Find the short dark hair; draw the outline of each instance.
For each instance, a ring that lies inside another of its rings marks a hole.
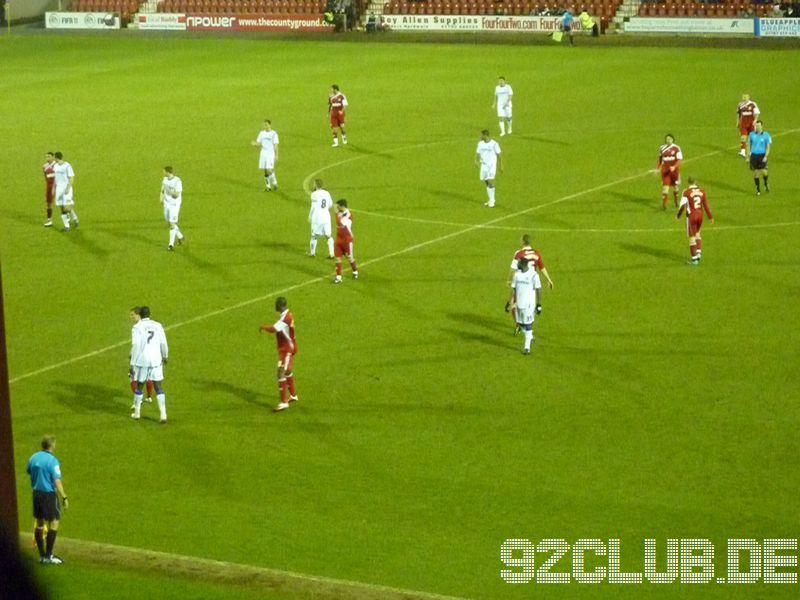
[[[340,199],[336,201],[336,204],[345,208],[347,208],[348,204],[346,199]]]
[[[668,133],[665,136],[665,140],[668,137],[673,139],[673,140],[675,139],[673,135],[674,134]]]
[[[264,119],[264,122],[271,125],[271,120],[269,119]]]
[[[173,174],[173,167],[171,166],[166,166],[162,169],[166,172],[171,174],[172,172]]]
[[[482,135],[490,135],[490,133],[488,129],[483,129],[481,132]]]
[[[144,318],[149,318],[150,316],[150,308],[147,306],[142,306],[138,307],[139,310],[137,314],[141,317]]]
[[[761,119],[757,119],[755,122],[763,125],[763,121]]]
[[[55,443],[56,439],[54,435],[50,434],[45,434],[41,441],[41,448],[44,450],[50,450]]]
[[[322,179],[318,178],[314,180],[314,183],[316,187],[321,188],[323,187],[323,183]]]
[[[527,245],[530,245],[531,243],[531,238],[529,234],[524,234],[522,237],[522,242]]]
[[[53,153],[55,157],[55,158],[60,160],[63,159],[63,154],[61,153],[63,152],[57,151]]]
[[[522,269],[523,267],[527,267],[528,263],[529,262],[527,258],[522,258],[518,259],[517,264],[518,269]]]
[[[501,75],[500,77],[499,75],[499,79],[505,80],[506,79],[505,76]]]
[[[688,180],[689,185],[695,184],[696,182],[696,181],[695,177],[689,175]]]
[[[288,306],[288,302],[286,298],[282,296],[281,296],[277,298],[276,297],[275,305],[276,311],[282,311]]]
[[[53,151],[49,151],[45,154],[49,156],[54,156],[54,152]]]
[[[333,84],[331,87],[333,90],[338,91],[339,91],[339,86],[337,84]]]

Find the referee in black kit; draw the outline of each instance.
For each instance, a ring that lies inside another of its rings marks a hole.
[[[41,450],[32,455],[28,463],[27,472],[30,476],[33,493],[33,512],[35,520],[34,536],[40,556],[40,563],[45,564],[62,564],[64,560],[53,554],[53,550],[59,525],[60,513],[59,495],[65,509],[68,509],[68,500],[61,479],[60,463],[52,453],[55,449],[56,443],[55,437],[51,435],[45,435],[41,442]],[[48,531],[45,540],[44,529],[47,522]]]

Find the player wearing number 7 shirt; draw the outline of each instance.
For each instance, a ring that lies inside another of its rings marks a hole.
[[[515,274],[518,270],[519,261],[523,259],[527,260],[533,272],[535,295],[535,310],[536,314],[542,313],[541,296],[541,284],[539,272],[546,278],[549,287],[552,289],[554,284],[543,262],[541,252],[533,248],[530,235],[525,233],[521,239],[522,247],[515,253],[511,263],[508,283],[511,285]],[[512,310],[512,315],[517,325],[516,315]],[[515,330],[515,334],[519,332],[518,325]]]
[[[285,297],[277,297],[275,304],[275,309],[280,315],[277,321],[272,325],[260,325],[260,332],[276,333],[277,350],[278,354],[277,377],[280,394],[280,400],[273,410],[275,412],[283,411],[289,407],[290,403],[298,400],[293,379],[293,359],[297,351],[293,316],[288,307],[288,303]]]
[[[347,145],[347,137],[345,129],[345,109],[348,105],[347,98],[339,89],[338,85],[335,84],[331,86],[331,92],[328,99],[328,108],[330,123],[333,139],[332,147],[338,147],[339,143],[339,134],[341,134],[342,144]]]
[[[334,248],[335,262],[335,277],[333,283],[337,284],[342,282],[342,256],[346,256],[351,266],[353,279],[358,279],[358,268],[354,258],[353,249],[352,217],[345,199],[341,199],[336,202],[337,235]]]
[[[688,178],[689,187],[683,192],[676,218],[680,218],[685,210],[687,218],[687,232],[689,239],[691,258],[691,264],[696,267],[701,259],[702,244],[701,240],[700,231],[703,221],[703,212],[705,212],[712,223],[714,223],[714,219],[709,207],[705,191],[697,185],[696,180],[692,177]]]
[[[678,202],[678,186],[680,183],[680,165],[683,159],[681,148],[675,143],[673,135],[668,133],[665,137],[665,143],[659,147],[658,166],[652,172],[660,172],[662,180],[662,208],[666,211],[669,191],[672,190],[673,196],[673,203],[677,208]]]

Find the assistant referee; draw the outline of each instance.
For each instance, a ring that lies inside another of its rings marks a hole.
[[[30,476],[33,493],[33,513],[35,521],[34,536],[40,556],[40,563],[45,564],[62,564],[64,560],[53,554],[53,550],[59,525],[60,513],[59,496],[63,503],[64,509],[68,509],[68,500],[61,479],[61,472],[59,460],[53,455],[57,441],[53,435],[45,435],[41,442],[41,450],[32,455],[28,463],[27,472]],[[48,530],[45,540],[44,529],[47,522]]]

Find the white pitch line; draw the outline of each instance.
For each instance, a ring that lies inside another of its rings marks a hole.
[[[98,557],[95,562],[103,563],[103,554],[111,552],[132,555],[156,561],[179,563],[183,566],[193,567],[192,571],[197,571],[196,567],[223,569],[230,572],[237,572],[244,575],[250,574],[262,575],[276,579],[291,580],[322,584],[337,588],[349,588],[384,594],[393,598],[406,598],[410,600],[470,600],[466,598],[392,587],[383,585],[306,574],[290,571],[198,557],[145,549],[70,538],[64,538],[59,540],[63,546],[77,546],[89,550],[97,550],[93,554]],[[29,544],[30,534],[20,533],[20,539],[25,545]]]
[[[466,226],[462,229],[421,243],[362,262],[366,266],[423,248],[480,229],[488,229],[497,223],[583,196],[639,178],[651,173],[649,170],[564,196],[555,200],[523,209],[491,220],[485,223]],[[229,312],[303,287],[323,280],[328,276],[321,276],[285,288],[179,322],[165,328],[171,330]],[[11,384],[75,363],[124,346],[128,341],[121,341],[114,344],[36,370],[10,379]],[[426,146],[453,143],[448,141],[440,141],[402,147],[370,154],[358,155],[318,169],[304,179],[304,188],[313,177],[324,170],[366,158]],[[688,159],[684,163],[703,159],[737,148],[734,146]],[[775,134],[774,138],[800,131],[800,127]]]
[[[661,233],[683,231],[685,227],[657,228],[634,228],[620,229],[586,228],[550,228],[534,227],[535,232],[560,233],[598,233],[602,234],[609,233]],[[459,227],[468,227],[473,224],[429,219],[425,219],[395,215],[359,209],[351,211],[357,214],[362,214],[375,217],[423,224],[440,225]],[[715,225],[713,230],[753,229],[785,227],[800,225],[800,221],[742,225]],[[485,229],[518,231],[521,227],[515,226],[507,226],[485,225]]]

